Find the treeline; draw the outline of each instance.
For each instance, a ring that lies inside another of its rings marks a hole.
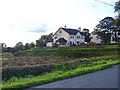
[[[2,48],[3,52],[9,52],[14,53],[21,50],[25,50],[37,47],[37,48],[41,48],[46,46],[47,40],[52,37],[53,33],[51,33],[47,35],[42,35],[40,39],[39,37],[38,41],[37,39],[35,43],[34,42],[28,43],[25,44],[25,46],[22,42],[18,42],[14,47],[7,47],[7,45],[5,44],[2,45]]]

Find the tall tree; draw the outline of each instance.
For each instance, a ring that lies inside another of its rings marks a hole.
[[[116,2],[115,5],[114,10],[115,8],[115,12],[118,12],[118,16],[120,17],[120,0]]]
[[[83,31],[84,36],[85,34],[85,42],[90,42],[91,40],[90,36],[89,29],[84,28]]]
[[[119,30],[120,28],[120,0],[119,1],[115,3],[115,8],[114,6],[115,12],[118,12],[118,16],[116,16],[115,20],[115,24]]]
[[[115,38],[114,38],[116,42],[120,42],[120,36],[119,38],[120,32],[120,0],[116,2],[115,5],[114,10],[115,8],[115,12],[118,12],[118,16],[116,16],[115,21],[115,23],[114,23],[116,27],[115,34]]]
[[[98,25],[97,24],[94,30],[94,31],[97,35],[101,37],[103,43],[110,43],[111,41],[111,36],[113,32],[114,26],[113,22],[114,24],[114,18],[110,17],[106,17],[100,21]]]

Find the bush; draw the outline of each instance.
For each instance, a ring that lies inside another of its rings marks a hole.
[[[111,53],[115,54],[113,53],[119,49],[119,47],[115,47],[111,48],[113,47],[108,48],[104,47],[106,48],[101,47],[91,48],[77,48],[79,47],[75,48],[69,48],[71,47],[67,48],[57,48],[45,49],[41,49],[29,50],[17,52],[13,55],[16,56],[59,56],[57,55],[61,56],[65,56],[66,58],[66,56],[75,57],[84,57],[89,56],[87,57],[95,56],[99,56],[104,55],[110,53]]]
[[[13,67],[7,68],[9,67],[3,68],[2,69],[2,78],[3,80],[7,80],[12,77],[15,76],[20,77],[24,77],[28,75],[37,75],[41,74],[45,72],[51,72],[53,70],[54,66],[52,65],[41,65],[43,66],[39,66],[25,67]]]
[[[53,47],[56,48],[60,47],[59,46],[57,43],[53,43]]]

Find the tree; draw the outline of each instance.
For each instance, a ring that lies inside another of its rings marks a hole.
[[[32,42],[29,44],[30,48],[34,48],[35,46],[36,45]]]
[[[24,48],[26,49],[30,49],[35,47],[35,45],[32,41],[30,44],[28,43],[25,44]]]
[[[39,47],[45,47],[46,45],[46,41],[50,38],[52,38],[53,33],[48,34],[50,35],[42,35],[40,39],[38,40],[36,40],[36,46]]]
[[[16,49],[12,47],[7,47],[7,51],[5,52],[10,52],[14,54],[16,51]]]
[[[102,42],[106,44],[111,42],[111,35],[112,35],[115,28],[113,27],[115,27],[114,24],[114,18],[110,17],[106,17],[100,21],[99,22],[98,26],[97,24],[96,26],[94,30],[94,31],[97,35],[101,37]]]
[[[18,42],[15,46],[15,48],[17,51],[25,49],[24,48],[24,46],[22,42]]]
[[[89,29],[84,28],[83,31],[84,36],[85,34],[85,42],[90,42],[91,40],[90,36]]]
[[[46,44],[45,43],[43,40],[39,39],[40,40],[36,40],[36,47],[45,47]]]
[[[115,3],[115,8],[114,6],[115,12],[118,12],[118,16],[116,16],[114,24],[116,27],[115,32],[115,36],[114,40],[117,42],[120,42],[120,39],[118,35],[120,35],[120,0],[119,1]],[[117,35],[117,33],[118,33],[118,34]]]
[[[120,31],[120,0],[119,1],[115,3],[115,8],[114,6],[115,12],[118,12],[118,16],[116,16],[115,21],[115,23],[114,23],[118,30],[119,29]]]
[[[30,49],[30,47],[29,43],[26,43],[24,47],[26,48],[24,49]]]
[[[115,20],[115,24],[116,26],[120,26],[120,0],[119,1],[115,3],[115,8],[114,6],[115,12],[118,12],[118,16],[116,16]]]
[[[115,8],[114,6],[115,12],[118,12],[118,16],[120,17],[120,0],[119,1],[115,3]]]

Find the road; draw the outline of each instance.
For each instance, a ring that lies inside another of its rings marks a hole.
[[[59,81],[56,81],[51,83],[38,86],[35,86],[28,89],[27,90],[35,88],[118,88],[118,65],[114,66],[113,66],[110,68],[103,70],[92,73],[91,73],[84,75],[72,78]]]

